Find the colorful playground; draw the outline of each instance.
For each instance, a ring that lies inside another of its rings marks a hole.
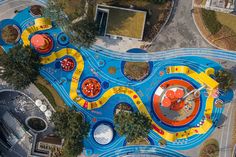
[[[67,35],[50,20],[39,16],[35,16],[29,13],[28,8],[19,13],[12,19],[7,19],[0,22],[0,29],[13,24],[18,30],[21,35],[18,42],[26,46],[30,46],[40,55],[42,64],[44,65],[40,72],[43,77],[54,87],[60,96],[69,107],[76,107],[76,110],[82,113],[86,121],[90,122],[91,128],[88,138],[84,141],[85,147],[84,153],[87,155],[98,154],[102,156],[116,156],[142,149],[141,145],[121,148],[127,144],[125,137],[120,137],[114,130],[113,118],[117,105],[121,103],[126,103],[135,111],[145,113],[152,121],[153,130],[149,134],[148,140],[151,147],[158,152],[160,156],[185,156],[175,151],[189,149],[199,145],[210,136],[225,107],[218,108],[214,105],[219,101],[226,101],[224,94],[219,94],[218,88],[218,84],[212,76],[216,71],[222,69],[219,64],[209,59],[193,56],[180,57],[176,56],[170,59],[148,61],[149,67],[149,72],[147,77],[140,81],[132,80],[124,75],[124,62],[139,62],[132,58],[125,60],[106,55],[106,51],[97,47],[87,48],[79,48],[71,43]],[[104,124],[108,129],[109,139],[100,136],[95,137],[97,128]],[[0,38],[0,43],[6,52],[14,45],[6,43]],[[143,53],[143,50],[137,49],[131,49],[126,53]],[[165,148],[161,148],[158,141],[162,139],[167,141]],[[115,73],[109,73],[109,68],[115,68]],[[147,145],[144,150],[151,149]],[[119,147],[120,151],[116,151]]]

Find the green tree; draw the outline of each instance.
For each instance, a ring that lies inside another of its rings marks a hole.
[[[23,45],[16,45],[15,47],[11,48],[7,54],[5,54],[5,53],[0,56],[0,60],[2,68],[4,69],[1,73],[0,78],[4,80],[17,89],[24,89],[36,80],[37,76],[39,75],[39,71],[42,65],[41,65],[39,57],[37,53],[32,52],[32,50],[29,46],[23,47]]]
[[[93,44],[96,40],[97,29],[96,24],[94,21],[91,21],[87,19],[83,19],[85,20],[82,20],[72,25],[72,30],[77,33],[75,35],[73,38],[77,38],[78,39],[74,41],[78,41],[81,45],[82,46],[88,47]],[[72,33],[71,36],[73,35]]]
[[[61,111],[56,112],[52,115],[52,119],[51,119],[55,126],[55,130],[56,134],[65,140],[65,145],[64,143],[63,150],[64,156],[68,157],[72,157],[77,156],[77,155],[82,153],[83,149],[83,139],[86,138],[89,132],[90,127],[89,123],[88,123],[83,120],[83,116],[80,114],[71,109],[70,110],[66,109]]]
[[[219,84],[219,88],[224,91],[226,91],[230,89],[233,85],[234,84],[234,80],[233,75],[229,72],[225,70],[220,70],[218,71],[217,71],[215,75],[215,79]]]
[[[127,142],[133,142],[140,139],[141,138],[147,138],[148,136],[148,134],[152,128],[151,121],[144,113],[136,112],[128,112],[120,111],[119,113],[115,115],[114,120],[115,125],[115,129],[121,136],[125,135],[126,137]]]
[[[78,4],[74,6],[72,3],[66,3],[62,0],[49,0],[47,5],[48,6],[43,9],[43,16],[49,18],[57,24],[70,38],[72,42],[81,46],[89,47],[90,46],[95,42],[96,36],[96,28],[94,20],[90,17],[88,16],[86,11],[85,10],[86,1],[82,0],[81,0],[75,4]]]

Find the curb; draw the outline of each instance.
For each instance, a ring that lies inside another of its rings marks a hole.
[[[156,40],[157,39],[164,28],[169,21],[171,16],[173,12],[174,7],[176,3],[176,1],[174,0],[172,0],[172,4],[170,12],[166,19],[164,24],[162,26],[158,33],[156,35],[151,41],[148,47],[143,50],[148,50],[151,46],[155,39]]]

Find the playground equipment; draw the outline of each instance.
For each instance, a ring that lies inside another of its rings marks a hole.
[[[29,36],[34,33],[40,31],[50,29],[52,28],[52,24],[50,20],[51,19],[45,18],[38,18],[34,20],[35,25],[29,27],[24,30],[21,35],[21,38],[23,42],[24,46],[30,45],[30,43]]]
[[[93,78],[89,78],[87,79],[82,83],[82,87],[81,89],[83,94],[88,97],[92,98],[98,96],[99,92],[100,94],[101,89],[101,85],[97,79]]]
[[[65,71],[70,71],[74,69],[75,65],[74,61],[70,58],[66,58],[64,59],[61,61],[60,61],[62,69]]]
[[[42,54],[46,54],[46,53],[50,52],[53,46],[53,41],[50,36],[49,36],[46,34],[38,34],[34,35],[31,39],[31,43],[33,47],[34,47],[36,51]]]

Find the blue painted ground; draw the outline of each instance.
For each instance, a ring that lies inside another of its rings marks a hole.
[[[78,94],[89,101],[97,100],[108,89],[118,85],[128,87],[136,91],[141,98],[155,122],[164,129],[174,132],[185,130],[194,126],[200,121],[203,116],[206,98],[205,91],[201,92],[201,100],[202,104],[197,117],[192,122],[185,126],[181,127],[171,127],[164,124],[159,121],[158,117],[155,116],[152,110],[152,96],[159,84],[165,80],[173,78],[182,78],[192,83],[196,87],[201,87],[198,83],[185,75],[179,74],[165,74],[162,76],[159,75],[160,71],[165,71],[166,66],[181,65],[186,65],[198,72],[203,71],[209,67],[215,68],[216,70],[221,69],[221,66],[215,62],[207,59],[195,56],[177,56],[179,50],[173,50],[171,57],[170,52],[166,52],[166,54],[161,54],[158,56],[165,56],[160,59],[154,57],[146,60],[152,60],[152,64],[153,66],[149,76],[140,82],[130,80],[123,75],[122,68],[122,62],[127,61],[138,61],[141,59],[136,59],[138,54],[133,54],[129,53],[123,54],[116,54],[96,46],[91,49],[80,48],[78,51],[82,54],[85,64],[85,68],[81,76],[80,81],[88,77],[95,77],[102,83],[106,82],[110,85],[107,89],[103,89],[101,94],[96,98],[91,99],[83,96],[78,87]],[[99,154],[108,151],[108,155],[104,154],[101,156],[113,156],[118,154],[113,154],[111,150],[124,146],[125,141],[125,137],[120,137],[116,134],[112,142],[106,146],[100,145],[93,140],[92,133],[94,125],[101,122],[106,122],[113,123],[113,115],[115,108],[115,106],[121,102],[125,102],[131,105],[134,110],[138,110],[129,97],[120,94],[111,97],[105,105],[98,109],[89,111],[83,108],[71,100],[68,94],[70,89],[70,82],[72,77],[73,71],[69,72],[63,72],[60,68],[56,68],[56,62],[60,61],[59,59],[55,62],[44,66],[41,71],[41,75],[51,83],[52,85],[58,92],[68,106],[76,106],[78,111],[83,112],[87,121],[91,122],[91,130],[89,136],[84,143],[86,149],[91,150],[96,154]],[[195,147],[203,142],[214,131],[215,127],[213,126],[205,135],[196,135],[183,140],[178,140],[172,143],[168,142],[166,148],[158,149],[158,141],[160,138],[157,134],[151,131],[149,135],[153,142],[153,150],[157,149],[161,156],[168,156],[164,153],[169,152],[171,155],[171,150],[186,150]],[[20,26],[22,30],[33,24],[34,17],[29,14],[28,9],[26,9],[17,14],[12,21]],[[60,28],[55,28],[47,31],[54,39],[54,46],[53,51],[57,51],[64,47],[57,42],[57,37],[61,32]],[[213,121],[218,120],[224,109],[214,108],[212,118]],[[141,147],[133,146],[129,147],[120,148],[121,152],[134,152]],[[228,55],[222,56],[229,59],[236,58],[235,54],[231,54],[230,52],[224,52]],[[116,67],[116,73],[112,75],[108,73],[108,67]],[[199,53],[199,49],[184,49],[182,53],[189,51]],[[13,46],[11,45],[2,44],[5,51],[7,51]],[[74,45],[70,44],[66,46],[68,47],[77,49]],[[143,59],[150,55],[148,54],[141,54]],[[68,80],[60,85],[60,83],[62,78]],[[97,119],[97,122],[92,121],[93,117]],[[215,50],[215,52],[223,53],[223,51]],[[43,31],[37,33],[43,33]]]

